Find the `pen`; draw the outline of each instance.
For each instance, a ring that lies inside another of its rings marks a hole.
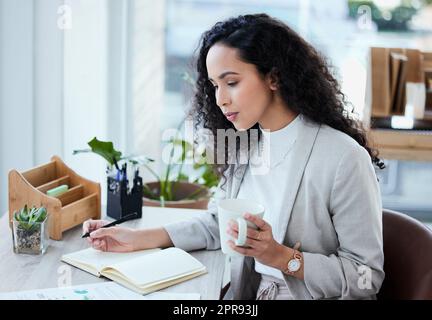
[[[107,228],[115,225],[118,224],[122,223],[133,218],[137,216],[137,215],[136,211],[135,213],[129,214],[122,218],[112,222],[108,224],[101,227],[102,228]],[[91,232],[88,232],[83,235],[82,234],[82,238],[85,238],[90,236],[90,233],[96,230],[92,230]]]
[[[119,167],[116,159],[114,155],[113,157],[113,161],[115,166],[117,170],[121,170],[120,169]]]
[[[142,179],[139,175],[139,169],[136,169],[135,174],[135,176],[133,180],[133,187],[131,191],[132,193],[136,193],[141,191],[142,193]]]

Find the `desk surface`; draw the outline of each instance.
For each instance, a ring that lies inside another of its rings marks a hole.
[[[0,220],[0,273],[2,277],[0,284],[0,292],[6,292],[57,287],[59,282],[63,281],[65,274],[65,266],[70,266],[60,261],[61,255],[83,249],[88,247],[87,241],[81,239],[82,231],[80,225],[65,232],[61,241],[50,240],[49,247],[44,255],[38,256],[15,254],[13,251],[11,231],[8,222],[7,212]],[[200,293],[203,300],[212,299],[219,299],[225,263],[224,255],[220,250],[216,251],[199,250],[199,251],[189,252],[206,266],[208,273],[198,277],[162,290],[162,292],[191,293]],[[143,218],[126,222],[122,226],[138,228],[148,228],[160,226],[172,222],[186,220],[203,212],[203,210],[143,207]],[[99,278],[74,267],[70,267],[72,285],[79,285],[89,283],[96,283],[109,280],[103,278]]]

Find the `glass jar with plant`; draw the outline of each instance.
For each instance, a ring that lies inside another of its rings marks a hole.
[[[49,244],[48,231],[48,214],[45,207],[33,207],[29,210],[26,204],[21,210],[14,212],[12,224],[13,224],[13,248],[15,253],[34,254],[44,254]]]

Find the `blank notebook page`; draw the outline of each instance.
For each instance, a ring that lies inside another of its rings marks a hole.
[[[123,253],[108,252],[104,252],[91,248],[65,255],[66,257],[70,259],[79,261],[81,263],[91,265],[95,267],[99,270],[106,266],[111,266],[115,264],[130,260],[135,258],[141,256],[159,251],[161,249],[154,249]]]
[[[147,255],[113,265],[115,269],[131,280],[135,285],[142,286],[184,275],[197,272],[201,270],[205,270],[205,267],[195,258],[183,250],[176,248],[166,248],[168,249],[161,250],[150,255]]]

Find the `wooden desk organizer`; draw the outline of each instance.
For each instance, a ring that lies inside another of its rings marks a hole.
[[[9,171],[9,221],[12,221],[12,214],[26,205],[30,206],[45,206],[49,214],[49,234],[51,239],[57,240],[61,240],[63,232],[80,224],[90,218],[99,219],[101,215],[101,191],[100,184],[93,182],[82,177],[77,174],[72,170],[57,156],[53,156],[50,162],[21,173],[16,170]],[[64,184],[70,186],[68,191],[56,197],[46,195],[46,191]]]

